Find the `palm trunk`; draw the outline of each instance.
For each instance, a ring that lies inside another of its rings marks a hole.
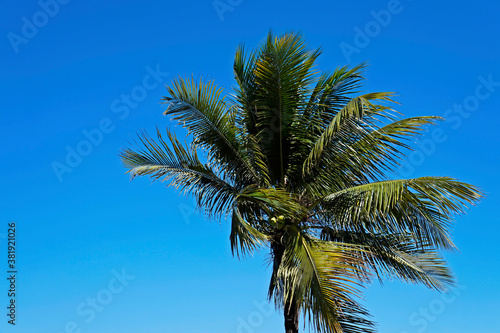
[[[296,302],[292,301],[286,301],[284,308],[284,315],[285,333],[298,333],[299,317],[299,313],[298,308]],[[275,275],[281,262],[284,252],[285,248],[283,244],[276,242],[272,242],[271,247],[274,255],[273,270],[274,270],[273,275]]]
[[[288,333],[298,333],[299,331],[298,327],[299,323],[299,314],[298,309],[296,303],[292,301],[293,302],[288,302],[285,306],[284,312],[285,324],[285,332]]]

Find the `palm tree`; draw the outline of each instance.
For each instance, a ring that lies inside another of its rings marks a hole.
[[[455,248],[450,236],[450,224],[455,215],[480,199],[481,193],[476,187],[447,177],[423,177],[411,179],[391,179],[412,139],[440,117],[397,118],[398,113],[390,108],[393,93],[385,92],[358,94],[363,81],[364,64],[351,68],[341,67],[332,72],[320,73],[314,67],[321,50],[310,50],[300,34],[287,34],[275,37],[270,33],[258,49],[247,53],[242,45],[237,50],[234,62],[236,88],[229,98],[213,81],[177,78],[167,89],[169,96],[162,98],[168,106],[164,113],[186,129],[193,139],[190,144],[180,142],[169,129],[164,137],[157,129],[157,140],[143,132],[136,144],[121,151],[121,157],[132,177],[147,175],[196,198],[197,204],[209,217],[221,220],[231,214],[230,244],[234,255],[244,256],[263,249],[269,249],[272,269],[268,297],[283,311],[286,333],[298,332],[300,315],[318,332],[375,332],[368,313],[359,302],[359,288],[372,279],[394,278],[444,291],[454,285],[454,278],[439,251]]]

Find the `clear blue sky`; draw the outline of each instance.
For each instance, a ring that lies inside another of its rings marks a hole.
[[[499,178],[500,30],[498,23],[499,4],[491,0],[459,1],[309,1],[222,0],[218,1],[86,1],[17,1],[3,1],[0,25],[1,156],[0,250],[0,332],[72,332],[117,333],[148,332],[266,333],[282,331],[282,316],[259,305],[265,301],[269,273],[263,254],[240,262],[230,256],[228,223],[209,222],[192,211],[192,201],[178,197],[174,191],[142,179],[130,182],[116,154],[138,130],[167,126],[159,100],[165,93],[164,85],[177,75],[205,75],[229,89],[233,86],[232,59],[239,42],[255,48],[271,27],[276,32],[301,31],[314,47],[323,46],[320,68],[325,70],[369,60],[367,89],[373,91],[398,91],[399,110],[406,115],[447,115],[448,121],[439,123],[440,132],[432,129],[401,172],[405,178],[426,175],[448,175],[481,186],[488,197],[454,225],[454,238],[461,252],[446,254],[462,286],[453,295],[443,296],[419,286],[387,282],[382,288],[376,283],[366,289],[364,302],[379,323],[380,332],[475,332],[490,333],[499,332],[500,269],[497,249],[500,220],[498,216],[500,182]],[[7,294],[5,237],[8,221],[17,221],[18,287],[16,328],[6,323]]]

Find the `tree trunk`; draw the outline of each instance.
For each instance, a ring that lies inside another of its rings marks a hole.
[[[292,301],[286,301],[284,308],[284,313],[285,333],[298,333],[299,317],[299,313],[298,308],[296,302]],[[274,255],[273,270],[273,275],[276,275],[278,268],[281,263],[285,248],[284,245],[278,242],[272,242],[271,247]]]
[[[296,303],[292,301],[293,302],[287,302],[285,306],[284,312],[285,324],[285,332],[288,333],[298,333],[299,331],[298,327],[299,325],[299,314],[298,309]]]

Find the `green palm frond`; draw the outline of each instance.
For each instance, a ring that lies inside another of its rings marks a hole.
[[[281,189],[269,188],[259,188],[255,186],[248,186],[240,191],[236,196],[236,200],[241,204],[251,204],[258,208],[262,214],[266,214],[269,218],[281,215],[283,215],[291,218],[299,214],[303,213],[305,209],[296,200],[292,200],[295,196]]]
[[[475,205],[481,197],[481,192],[474,186],[460,182],[448,177],[421,177],[413,179],[394,180],[371,183],[348,188],[326,196],[323,200],[325,207],[334,207],[331,211],[334,216],[339,227],[343,229],[347,227],[357,231],[369,230],[375,233],[401,233],[410,232],[413,238],[418,242],[427,241],[438,247],[449,248],[454,247],[449,236],[448,227],[451,218],[456,214],[463,214],[468,205]]]
[[[238,257],[252,253],[257,249],[265,246],[270,237],[264,233],[258,230],[259,225],[254,219],[252,223],[246,221],[242,213],[238,207],[233,208],[230,238],[231,249],[232,253],[237,255]],[[246,218],[252,218],[252,214],[248,214]]]
[[[371,131],[367,131],[354,142],[350,144],[331,144],[319,163],[317,167],[304,184],[308,191],[320,195],[326,192],[331,192],[331,188],[344,188],[355,184],[368,183],[370,179],[380,180],[385,178],[387,174],[399,166],[401,159],[405,157],[404,151],[411,151],[410,142],[418,135],[422,134],[426,126],[434,124],[440,117],[414,117],[393,122],[382,127],[374,126]],[[335,170],[342,170],[342,172],[334,171]]]
[[[367,133],[366,127],[370,126],[372,121],[370,118],[377,116],[381,116],[391,119],[386,110],[391,110],[385,106],[372,104],[372,101],[380,100],[383,101],[391,101],[392,93],[380,92],[382,93],[371,93],[356,97],[350,100],[333,118],[325,129],[317,139],[309,154],[305,160],[303,166],[303,173],[305,177],[316,164],[325,149],[330,145],[332,141],[337,141],[344,145],[348,144],[357,138],[354,134],[363,135]]]
[[[210,161],[216,163],[231,178],[240,178],[240,182],[249,183],[258,182],[260,178],[241,152],[237,138],[237,130],[235,124],[235,114],[221,95],[223,91],[213,81],[205,82],[201,79],[197,83],[193,78],[187,79],[180,78],[173,81],[172,86],[168,88],[170,96],[162,98],[168,106],[164,115],[172,115],[174,119],[192,134],[194,146],[206,149]]]
[[[272,182],[271,177],[268,160],[256,136],[249,134],[247,134],[244,141],[242,145],[242,154],[245,155],[247,160],[252,164],[254,169],[260,177],[260,183],[265,186],[270,187]]]
[[[234,89],[235,91],[234,96],[235,102],[239,105],[240,109],[236,114],[236,123],[238,128],[241,129],[242,133],[256,135],[258,131],[257,126],[256,112],[254,103],[256,87],[254,70],[256,66],[256,58],[258,55],[254,52],[247,54],[243,45],[240,45],[237,49],[233,66],[235,78],[237,85]]]
[[[365,98],[360,97],[355,97],[346,104],[338,113],[319,137],[312,148],[307,158],[304,162],[303,169],[303,174],[305,175],[309,173],[313,166],[319,158],[324,150],[332,140],[335,134],[339,132],[341,124],[345,123],[349,118],[362,119],[362,118],[367,106]]]
[[[382,283],[384,278],[393,279],[397,279],[412,283],[421,283],[428,287],[441,291],[446,291],[455,284],[455,279],[453,274],[447,266],[445,261],[438,252],[434,250],[431,244],[425,244],[417,245],[414,241],[411,235],[399,234],[391,234],[387,235],[373,234],[365,232],[359,232],[345,231],[326,227],[322,229],[321,238],[328,241],[339,242],[349,244],[356,244],[363,247],[366,251],[360,251],[360,255],[365,263],[376,273]]]
[[[303,122],[305,133],[312,135],[317,135],[327,127],[337,112],[343,108],[349,101],[352,95],[358,92],[362,85],[361,83],[364,79],[363,72],[366,67],[366,63],[362,63],[352,68],[345,66],[337,68],[333,73],[322,73],[318,79],[310,95],[309,100],[303,114]]]
[[[276,37],[269,34],[267,41],[262,47],[259,56],[255,61],[255,68],[253,72],[255,84],[254,97],[252,104],[253,108],[247,111],[255,114],[257,134],[263,147],[264,152],[268,158],[271,174],[276,184],[283,184],[289,158],[293,124],[296,120],[296,110],[304,107],[306,101],[303,96],[311,82],[313,82],[315,73],[313,69],[316,60],[320,53],[320,50],[310,51],[307,46],[299,35],[293,34]]]
[[[301,305],[301,311],[312,327],[316,332],[349,333],[373,332],[373,324],[368,319],[368,313],[355,299],[361,297],[358,289],[360,282],[370,279],[369,271],[359,256],[359,252],[364,250],[357,246],[352,246],[340,243],[327,242],[311,238],[302,233],[297,229],[290,227],[287,235],[288,239],[282,262],[277,274],[278,285],[275,290],[277,305],[282,307],[292,299]]]
[[[382,175],[386,172],[400,165],[399,160],[405,156],[402,149],[408,150],[412,150],[409,142],[417,136],[423,133],[425,126],[430,125],[442,118],[436,117],[414,117],[396,121],[379,128],[374,128],[374,130],[362,137],[351,146],[347,146],[334,157],[336,162],[345,166],[352,165],[351,169],[355,170],[359,173],[364,173],[374,178]]]
[[[364,79],[362,74],[366,64],[363,63],[350,69],[346,66],[337,68],[333,73],[323,73],[319,76],[315,76],[311,84],[314,88],[308,87],[305,89],[302,97],[304,105],[296,109],[296,119],[291,125],[291,129],[290,148],[291,154],[287,168],[287,177],[294,183],[301,183],[303,179],[301,165],[317,138],[335,116],[351,98],[351,96],[361,87],[361,83]]]
[[[159,130],[157,130],[157,141],[153,140],[146,132],[139,136],[140,144],[136,144],[136,148],[128,148],[123,150],[120,155],[132,178],[139,176],[148,175],[154,180],[166,181],[168,186],[173,186],[182,193],[191,194],[196,198],[199,206],[204,208],[210,214],[219,215],[227,212],[237,193],[234,187],[220,178],[209,166],[201,163],[195,151],[190,151],[180,143],[172,132],[167,131],[168,139],[172,147],[164,140]]]

